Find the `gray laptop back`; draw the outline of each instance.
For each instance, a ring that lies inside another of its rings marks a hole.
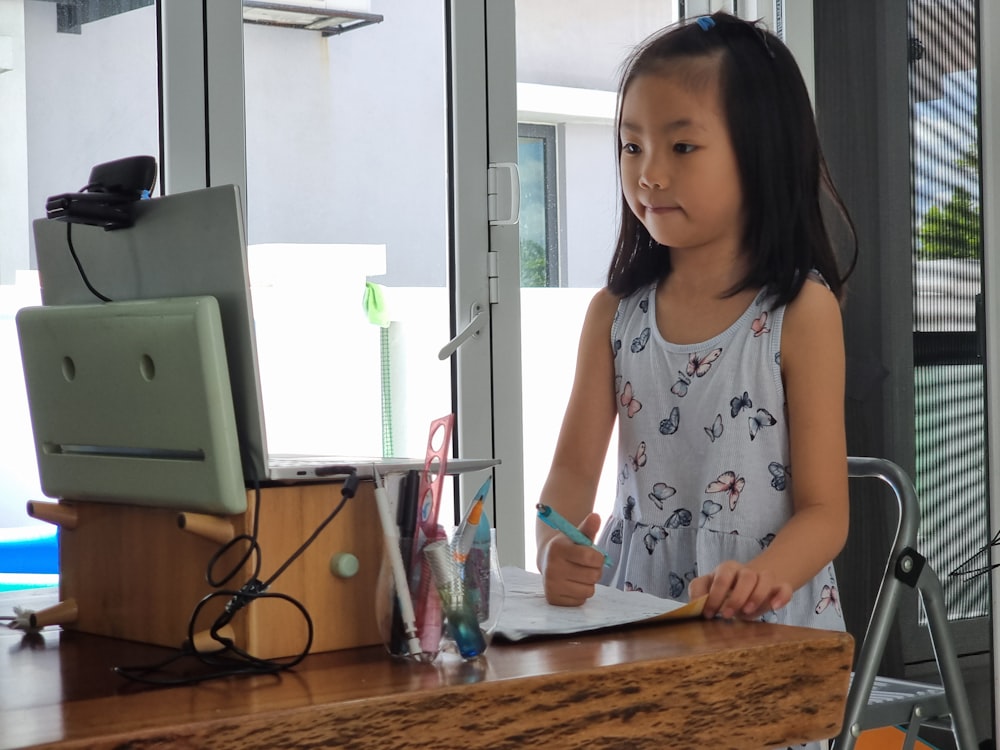
[[[262,399],[258,373],[241,198],[235,185],[225,185],[136,202],[134,227],[110,231],[93,226],[73,224],[71,241],[93,287],[114,301],[214,295],[220,308],[246,480],[268,478]],[[66,222],[40,218],[33,224],[42,301],[45,306],[92,304],[97,300],[85,285],[68,249]]]
[[[245,511],[246,497],[219,308],[213,296],[21,309],[16,318],[42,490],[49,496],[227,514]]]

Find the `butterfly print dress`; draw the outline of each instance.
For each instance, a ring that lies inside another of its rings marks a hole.
[[[614,560],[602,582],[626,590],[641,590],[661,597],[686,601],[690,580],[727,560],[749,561],[763,551],[791,516],[794,467],[789,465],[789,449],[779,349],[784,307],[776,307],[763,291],[731,327],[713,339],[693,345],[675,345],[663,339],[656,326],[654,284],[620,301],[611,333],[619,423],[617,494],[615,508],[598,540]],[[832,564],[795,593],[789,605],[763,618],[769,621],[837,630],[845,629]]]

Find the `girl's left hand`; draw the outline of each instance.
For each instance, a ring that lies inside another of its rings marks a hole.
[[[689,598],[693,600],[707,594],[708,598],[704,607],[704,616],[708,619],[714,618],[717,614],[726,619],[738,618],[756,621],[768,611],[779,609],[788,604],[794,591],[788,582],[780,581],[771,571],[759,571],[735,561],[721,563],[712,573],[693,579],[689,585]]]

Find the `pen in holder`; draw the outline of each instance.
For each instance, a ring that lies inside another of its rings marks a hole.
[[[449,547],[451,563],[440,563],[453,577],[439,576],[437,568],[432,564],[436,582],[442,580],[449,581],[448,594],[458,585],[462,605],[457,607],[454,595],[450,607],[439,587],[445,613],[446,629],[441,648],[445,651],[456,651],[465,659],[475,658],[489,645],[500,618],[505,593],[496,546],[495,530],[491,528],[487,515],[483,511],[470,538],[470,534],[463,534],[461,525],[452,538]],[[473,622],[478,632],[478,637],[466,632]],[[430,555],[439,559],[447,559],[441,552],[431,551]]]
[[[444,628],[443,620],[436,617],[416,619],[413,603],[417,601],[422,588],[421,584],[424,573],[429,575],[429,564],[414,566],[415,574],[409,575],[409,581],[401,598],[397,584],[398,578],[395,574],[393,555],[386,549],[384,553],[375,592],[375,613],[380,636],[388,651],[392,655],[429,663],[437,657]],[[416,541],[407,537],[396,540],[403,553],[409,553]],[[406,601],[410,604],[404,608],[400,606],[400,601]],[[406,611],[411,621],[407,624],[403,611]]]
[[[441,651],[454,652],[468,660],[475,659],[483,653],[491,642],[503,606],[504,588],[495,541],[495,534],[483,512],[473,534],[461,534],[459,528],[448,537],[440,530],[439,537],[425,542],[420,552],[421,563],[411,569],[407,593],[414,602],[429,585],[435,607],[444,617],[418,617],[414,625],[419,652],[403,623],[392,565],[391,555],[385,554],[378,578],[375,607],[380,636],[390,655],[425,662],[433,662]],[[414,540],[404,538],[397,541],[404,552],[415,544]]]
[[[467,588],[466,582],[450,543],[445,540],[430,543],[424,549],[424,555],[429,564],[434,584],[441,599],[441,603],[446,622],[446,632],[463,658],[470,659],[481,655],[486,649],[487,643],[480,627],[471,588]]]

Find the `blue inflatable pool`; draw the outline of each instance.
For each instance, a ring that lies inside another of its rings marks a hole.
[[[0,591],[5,590],[56,585],[58,581],[58,536],[56,530],[47,527],[32,528],[0,529]]]

